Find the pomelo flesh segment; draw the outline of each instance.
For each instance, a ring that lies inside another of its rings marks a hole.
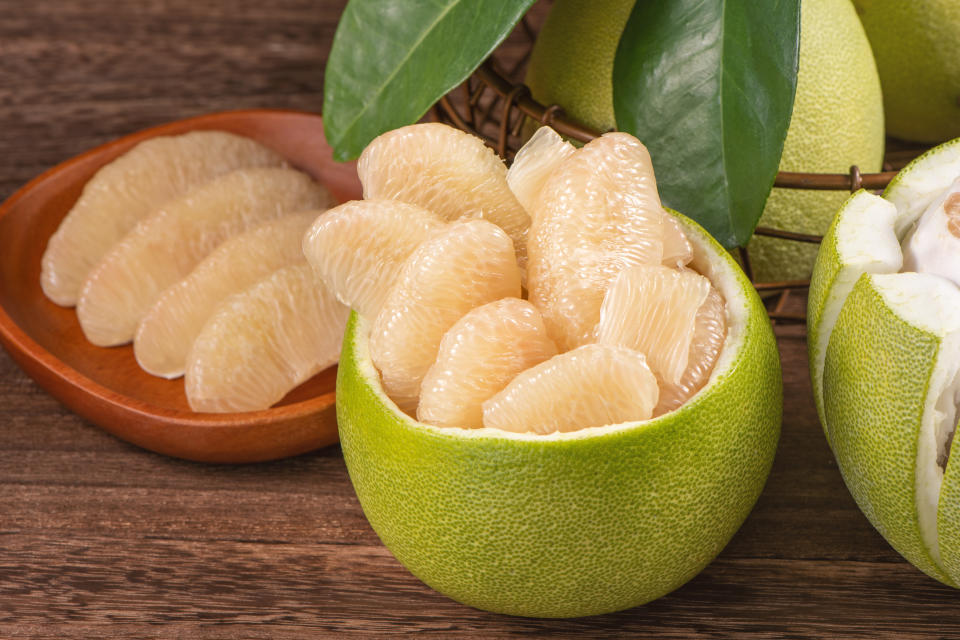
[[[506,179],[507,170],[502,160],[477,137],[450,126],[438,123],[422,123],[407,126],[384,133],[369,144],[359,158],[357,168],[365,199],[393,199],[417,205],[435,213],[447,221],[479,217],[499,226],[512,238],[519,259],[526,260],[526,237],[530,222],[529,215],[511,191]]]
[[[374,322],[370,339],[371,356],[381,375],[385,391],[402,410],[411,415],[416,411],[422,380],[435,360],[444,333],[466,313],[475,307],[506,297],[520,298],[520,273],[511,239],[498,226],[483,220],[453,222],[420,244],[407,259]]]
[[[82,283],[104,254],[144,217],[166,203],[219,176],[242,168],[286,165],[281,156],[253,140],[222,131],[197,131],[182,135],[158,137],[143,142],[101,169],[86,184],[80,197],[50,239],[42,259],[41,286],[48,298],[63,307],[76,304]]]
[[[256,168],[239,170],[218,178],[159,209],[139,222],[133,230],[106,253],[84,282],[77,307],[78,319],[88,340],[99,346],[112,346],[129,342],[134,336],[137,325],[164,290],[184,277],[208,254],[227,238],[263,222],[291,213],[306,210],[325,209],[335,202],[327,189],[299,171],[283,168]]]
[[[483,422],[485,427],[522,433],[529,432],[541,434],[575,431],[587,428],[649,419],[658,400],[657,382],[643,355],[637,351],[614,345],[588,344],[554,357],[519,374],[506,387],[483,404]]]
[[[371,320],[376,317],[404,261],[422,241],[445,224],[438,216],[421,207],[394,200],[363,200],[347,202],[330,210],[318,218],[303,237],[303,253],[321,280],[333,291],[340,301]]]
[[[664,246],[662,264],[675,268],[682,268],[689,264],[693,257],[692,247],[682,230],[678,221],[675,217],[667,214],[663,216],[663,242]]]
[[[560,163],[575,152],[575,147],[565,140],[550,127],[542,125],[517,153],[507,173],[507,182],[520,203],[528,213],[532,215],[538,195],[547,179]]]
[[[703,276],[691,270],[682,271],[658,265],[639,265],[622,271],[612,284],[604,300],[597,329],[598,343],[622,346],[645,354],[650,367],[661,381],[670,385],[679,385],[687,368],[696,325],[696,314],[706,301],[711,289],[710,281]]]
[[[436,360],[423,379],[417,417],[421,422],[446,427],[479,428],[483,426],[482,403],[505,387],[518,374],[556,355],[558,350],[548,336],[539,311],[529,302],[516,298],[505,298],[478,307],[468,312],[444,334]]]
[[[260,225],[226,240],[205,258],[183,279],[165,290],[138,325],[134,340],[134,353],[138,363],[147,373],[166,378],[175,378],[183,375],[187,357],[195,339],[220,302],[233,294],[241,292],[280,268],[302,262],[301,240],[305,231],[317,216],[317,211],[289,215]]]
[[[219,306],[199,334],[188,357],[185,378],[187,398],[194,411],[211,412],[233,412],[266,409],[283,398],[292,389],[338,361],[344,327],[349,312],[314,275],[311,267],[304,260],[300,264],[283,267],[246,290],[230,297]]]
[[[595,340],[595,329],[606,290],[622,269],[639,264],[660,264],[664,256],[664,213],[657,193],[652,164],[646,148],[628,133],[608,133],[588,143],[561,163],[544,184],[533,213],[529,244],[528,287],[530,300],[542,311],[549,333],[562,351]]]
[[[960,286],[960,173],[958,178],[938,199],[933,202],[917,221],[914,228],[908,233],[903,245],[904,270],[937,274],[950,280]]]

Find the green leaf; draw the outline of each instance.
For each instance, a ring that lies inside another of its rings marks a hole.
[[[799,0],[680,0],[638,0],[627,22],[616,52],[613,74],[614,106],[618,128],[636,135],[650,150],[663,203],[695,219],[728,248],[745,245],[757,224],[776,175],[793,106],[796,83],[800,33]]]
[[[325,71],[324,102],[324,121],[326,137],[334,149],[334,158],[341,161],[357,157],[371,140],[383,132],[415,122],[443,95],[465,80],[511,31],[535,0],[351,0],[341,17]]]

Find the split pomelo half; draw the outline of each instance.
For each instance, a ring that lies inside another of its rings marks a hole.
[[[763,487],[777,446],[782,407],[782,387],[776,343],[764,309],[746,277],[723,249],[696,224],[677,215],[693,249],[692,267],[708,278],[726,302],[727,336],[707,383],[683,406],[654,419],[542,435],[483,428],[435,427],[408,417],[385,393],[369,349],[372,319],[353,313],[345,335],[337,381],[337,408],[341,442],[351,479],[366,516],[387,547],[414,574],[436,590],[466,604],[491,611],[527,616],[570,617],[604,613],[646,603],[686,583],[716,556],[743,522]]]
[[[930,247],[947,246],[958,238],[942,232],[950,225],[935,222],[950,216],[950,189],[960,175],[960,139],[928,151],[901,171],[880,197],[863,191],[853,195],[839,211],[825,237],[815,265],[808,305],[808,338],[812,384],[819,414],[847,487],[868,519],[896,550],[926,574],[955,587],[960,581],[960,483],[950,451],[960,403],[960,289],[936,268],[945,264]],[[915,247],[924,247],[919,260]]]

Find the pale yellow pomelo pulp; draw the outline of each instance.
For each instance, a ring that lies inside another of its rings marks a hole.
[[[81,286],[90,271],[110,248],[142,219],[166,203],[219,176],[241,168],[275,166],[286,164],[278,154],[250,139],[220,131],[197,131],[178,136],[162,136],[145,141],[99,170],[84,187],[81,196],[50,239],[42,259],[41,285],[48,298],[61,306],[73,306],[77,301]]]
[[[475,308],[465,314],[444,334],[435,360],[422,381],[417,417],[420,421],[437,426],[471,428],[483,427],[482,405],[506,386],[519,374],[557,354],[557,347],[548,336],[540,313],[531,303],[517,298],[504,298]]]
[[[314,269],[319,278],[331,289],[340,301],[368,317],[376,317],[405,260],[421,242],[445,225],[438,216],[420,207],[395,200],[371,200],[348,201],[320,216],[305,234],[302,243],[303,254]]]
[[[520,275],[513,244],[505,232],[497,226],[484,220],[466,220],[452,223],[423,241],[406,260],[373,323],[370,345],[371,353],[389,396],[405,411],[414,416],[417,407],[422,380],[435,361],[443,336],[462,316],[475,307],[506,297],[519,298],[521,293]]]
[[[960,139],[934,149],[909,164],[890,184],[881,197],[862,191],[851,197],[838,213],[825,238],[814,270],[808,306],[808,335],[812,384],[821,420],[848,488],[867,518],[896,550],[919,569],[944,583],[957,586],[960,574],[960,505],[955,498],[960,492],[956,456],[949,455],[960,404],[960,290],[954,282],[936,273],[934,267],[948,266],[953,256],[947,248],[959,238],[927,223],[933,218],[949,219],[948,206],[960,172]],[[917,255],[911,237],[924,251]]]
[[[928,0],[908,2],[900,0],[853,0],[873,49],[883,91],[887,134],[903,139],[935,143],[960,136],[960,14],[960,4],[954,0]]]
[[[530,218],[507,184],[507,168],[499,157],[477,137],[445,124],[437,123],[422,123],[396,129],[380,135],[367,146],[358,160],[357,169],[362,185],[365,199],[393,199],[420,206],[449,221],[465,218],[482,218],[502,228],[513,240],[519,260],[525,260],[525,247]]]
[[[281,268],[242,292],[229,297],[216,309],[195,340],[187,359],[185,389],[192,410],[204,412],[238,412],[265,409],[279,401],[291,390],[317,373],[337,363],[348,311],[315,276],[312,269],[305,261]]]
[[[87,339],[99,346],[111,346],[126,343],[133,339],[138,324],[165,289],[189,274],[196,265],[222,242],[232,236],[260,223],[294,212],[327,208],[335,202],[327,189],[299,171],[285,168],[257,168],[239,170],[220,177],[165,205],[139,222],[122,240],[111,248],[90,272],[83,284],[77,306],[77,316]]]
[[[527,424],[526,434],[487,428],[438,427],[415,421],[387,396],[371,354],[372,320],[354,313],[348,326],[338,372],[337,407],[341,442],[349,473],[366,516],[385,544],[406,567],[439,592],[477,608],[516,615],[571,618],[633,607],[663,595],[690,580],[718,554],[743,521],[761,491],[770,467],[778,438],[782,404],[778,353],[768,318],[751,285],[731,258],[707,233],[686,218],[678,218],[693,250],[691,268],[707,277],[725,301],[727,329],[722,349],[705,385],[679,409],[653,419],[538,435],[539,422]]]
[[[140,367],[154,375],[172,379],[183,375],[187,357],[194,341],[206,322],[220,303],[231,295],[241,292],[280,268],[304,261],[301,244],[304,232],[317,216],[317,211],[289,215],[262,224],[225,241],[206,257],[185,278],[166,289],[139,323],[134,340],[134,353]]]

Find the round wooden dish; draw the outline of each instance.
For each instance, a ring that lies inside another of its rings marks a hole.
[[[287,395],[282,402],[269,410],[230,414],[201,414],[189,410],[181,380],[166,380],[144,373],[135,362],[132,347],[100,348],[88,343],[82,333],[74,310],[57,306],[44,296],[39,285],[40,261],[48,240],[79,195],[86,181],[102,166],[145,139],[203,129],[217,129],[248,136],[279,152],[295,166],[329,187],[340,201],[361,197],[355,164],[336,164],[326,143],[320,116],[308,113],[268,110],[248,110],[205,115],[138,132],[92,150],[55,167],[28,183],[0,206],[0,342],[29,376],[72,410],[120,438],[156,452],[197,461],[235,463],[261,461],[294,455],[336,442],[337,432],[334,404],[335,367],[322,372]]]

